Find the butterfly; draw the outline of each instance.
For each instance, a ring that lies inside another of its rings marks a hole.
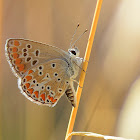
[[[67,52],[59,48],[49,45],[38,42],[32,41],[31,40],[11,38],[6,41],[5,50],[7,59],[14,74],[17,76],[18,80],[18,86],[21,91],[22,94],[31,101],[40,105],[46,105],[50,107],[54,107],[55,106],[62,95],[67,94],[66,95],[74,108],[76,105],[76,93],[74,87],[74,80],[77,76],[79,71],[80,66],[82,62],[82,58],[79,57],[79,52],[78,48],[74,47],[75,48],[70,48]]]

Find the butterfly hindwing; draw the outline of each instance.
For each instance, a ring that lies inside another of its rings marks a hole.
[[[64,94],[70,83],[70,77],[67,71],[68,71],[68,64],[65,60],[61,59],[53,59],[45,63],[40,64],[32,68],[26,72],[19,82],[19,86],[23,94],[29,99],[34,102],[38,104],[42,104],[47,105],[53,107],[57,102],[63,94]]]
[[[59,58],[65,57],[63,58],[68,57],[68,54],[64,51],[56,47],[51,46],[46,44],[43,44],[38,42],[22,39],[8,39],[6,43],[6,55],[9,63],[12,69],[16,76],[20,77],[24,75],[28,70],[37,65],[45,62],[50,59]]]

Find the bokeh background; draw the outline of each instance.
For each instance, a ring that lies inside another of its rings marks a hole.
[[[0,140],[64,140],[71,111],[71,104],[69,103],[64,95],[54,108],[50,108],[46,106],[39,106],[26,99],[20,92],[17,85],[17,78],[12,73],[5,57],[4,50],[6,39],[11,38],[25,38],[53,45],[61,48],[67,51],[71,38],[78,23],[80,23],[80,26],[75,37],[75,39],[86,29],[90,30],[90,28],[96,4],[96,0],[13,0],[0,0],[0,82]],[[139,80],[140,72],[140,0],[104,0],[102,6],[92,50],[85,81],[79,108],[74,128],[74,131],[87,131],[110,135],[121,136],[127,138],[131,138],[140,139],[140,78]],[[81,53],[80,56],[83,57],[85,52],[88,39],[89,31],[76,44]],[[74,136],[71,140],[100,140],[96,138],[91,138]]]

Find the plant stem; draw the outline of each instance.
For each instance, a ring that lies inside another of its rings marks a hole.
[[[65,140],[71,140],[71,135],[69,138],[68,136],[73,130],[74,125],[75,121],[78,108],[81,95],[82,89],[81,87],[83,87],[85,76],[86,72],[83,72],[86,71],[87,69],[88,63],[91,51],[92,46],[94,39],[95,34],[98,20],[101,8],[102,2],[104,0],[97,0],[97,2],[95,12],[93,19],[91,28],[89,37],[87,46],[85,55],[84,60],[85,60],[83,64],[83,69],[85,71],[82,71],[81,70],[80,80],[79,78],[79,83],[80,87],[78,87],[77,92],[77,106],[74,108],[72,110],[68,126],[66,135]]]

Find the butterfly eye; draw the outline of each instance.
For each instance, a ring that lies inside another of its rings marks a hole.
[[[76,51],[72,50],[71,49],[71,53],[74,55],[76,55]]]

